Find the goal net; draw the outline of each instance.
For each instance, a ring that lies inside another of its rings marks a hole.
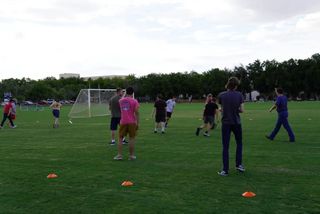
[[[74,104],[73,105],[69,114],[69,118],[84,118],[102,116],[108,115],[110,114],[109,107],[109,101],[111,97],[115,95],[116,89],[81,89]]]

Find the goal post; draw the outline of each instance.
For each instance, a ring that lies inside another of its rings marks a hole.
[[[110,115],[109,106],[109,102],[111,98],[115,95],[116,91],[116,89],[81,89],[74,104],[73,105],[69,113],[69,118],[86,118],[102,116]]]

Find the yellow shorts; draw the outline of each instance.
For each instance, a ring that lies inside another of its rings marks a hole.
[[[121,137],[125,137],[128,133],[129,134],[129,138],[135,138],[137,135],[137,131],[138,127],[135,123],[133,124],[120,124],[119,132],[119,136]]]

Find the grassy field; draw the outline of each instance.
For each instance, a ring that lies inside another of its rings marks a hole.
[[[272,143],[263,137],[273,129],[276,119],[276,113],[267,113],[271,103],[249,103],[245,105],[246,111],[242,116],[244,140],[244,153],[243,160],[247,171],[241,175],[233,169],[235,157],[235,143],[232,138],[230,149],[230,173],[228,177],[221,177],[216,174],[221,168],[221,133],[220,126],[212,132],[210,137],[195,136],[195,128],[201,124],[202,104],[178,104],[165,135],[153,134],[153,122],[151,118],[152,104],[141,104],[141,124],[136,146],[137,161],[128,161],[128,148],[124,149],[125,160],[116,162],[113,158],[117,152],[115,146],[110,146],[109,117],[73,120],[73,125],[69,124],[67,116],[70,108],[62,108],[61,125],[60,129],[53,129],[51,123],[52,118],[49,109],[37,112],[19,111],[17,115],[17,129],[11,129],[6,127],[0,131],[0,213],[140,213],[285,213],[320,213],[320,102],[290,102],[289,107],[289,120],[296,135],[296,143],[289,143],[287,135],[283,128]],[[240,195],[246,191],[253,191],[258,195],[254,198],[244,198]],[[121,187],[123,180],[129,180],[135,183],[133,187]],[[55,179],[47,179],[48,173],[56,173],[59,177]]]

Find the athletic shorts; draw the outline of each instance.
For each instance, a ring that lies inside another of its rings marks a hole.
[[[136,124],[135,123],[133,124],[120,124],[119,132],[119,136],[121,137],[125,137],[128,133],[129,134],[129,138],[135,138],[137,134],[137,128],[138,128]]]
[[[172,112],[167,112],[167,118],[171,118]]]
[[[55,118],[59,118],[60,112],[59,110],[55,109],[52,110],[53,115]]]
[[[205,116],[204,118],[204,122],[205,124],[210,123],[208,124],[213,125],[215,121],[215,120],[214,116]]]
[[[156,114],[155,118],[155,122],[157,123],[162,122],[166,122],[166,115],[164,114]]]
[[[112,117],[110,123],[110,130],[114,131],[117,130],[118,125],[120,124],[120,119],[122,118],[118,117]]]

